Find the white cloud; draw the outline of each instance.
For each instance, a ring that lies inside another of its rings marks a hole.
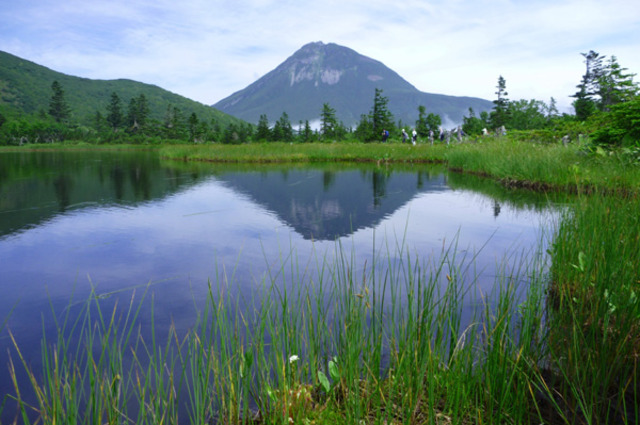
[[[640,8],[631,0],[598,1],[594,0],[448,0],[406,0],[402,2],[383,0],[323,1],[223,0],[139,1],[118,0],[105,2],[35,0],[30,2],[13,2],[0,8],[0,49],[66,73],[91,78],[129,78],[158,85],[209,105],[243,88],[278,65],[305,43],[314,41],[335,42],[381,61],[423,91],[455,95],[467,95],[493,99],[498,75],[504,75],[511,99],[532,98],[547,101],[552,96],[567,107],[583,72],[581,53],[593,49],[605,55],[616,55],[620,63],[634,72],[640,71],[640,40],[637,36],[640,23]]]

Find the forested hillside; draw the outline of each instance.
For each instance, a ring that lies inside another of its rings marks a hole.
[[[8,117],[16,117],[23,114],[32,115],[48,113],[52,92],[51,85],[56,80],[63,88],[66,101],[70,109],[69,120],[84,125],[94,125],[97,112],[105,116],[113,93],[117,94],[125,110],[130,100],[143,94],[146,99],[150,118],[160,121],[165,120],[168,110],[172,111],[176,108],[187,118],[194,112],[200,121],[210,122],[213,118],[220,126],[225,127],[232,123],[240,124],[242,121],[208,106],[168,91],[156,86],[125,79],[111,80],[94,80],[66,75],[7,53],[0,51],[0,113]]]

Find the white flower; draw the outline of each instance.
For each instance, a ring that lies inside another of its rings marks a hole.
[[[289,362],[290,364],[295,362],[299,360],[299,357],[297,355],[293,355],[289,357]]]

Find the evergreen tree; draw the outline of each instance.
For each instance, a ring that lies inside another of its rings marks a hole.
[[[428,137],[429,133],[428,123],[427,122],[426,109],[422,104],[418,108],[419,116],[415,126],[416,131],[419,137],[424,138]]]
[[[328,103],[323,103],[323,109],[321,113],[321,122],[320,133],[324,139],[328,139],[335,138],[338,132],[338,125],[336,117],[336,113],[335,109],[331,108]]]
[[[375,91],[373,107],[370,114],[373,134],[371,135],[377,135],[382,133],[385,129],[391,132],[394,127],[394,121],[392,113],[389,111],[387,106],[388,102],[388,98],[382,95],[382,89],[375,88]]]
[[[598,91],[598,86],[597,82],[602,74],[602,62],[603,58],[596,52],[592,51],[580,54],[585,58],[586,71],[582,78],[580,83],[576,86],[578,90],[572,97],[576,99],[573,103],[576,116],[579,120],[584,121],[596,111],[596,103],[594,97]]]
[[[620,103],[630,100],[636,96],[638,89],[637,85],[632,81],[635,74],[626,74],[627,69],[623,68],[619,65],[615,56],[612,56],[604,68],[603,72],[601,72],[597,82],[597,94],[600,96],[599,109],[603,111],[609,111],[611,106]]]
[[[293,130],[287,113],[284,111],[279,120],[275,123],[273,131],[273,137],[274,141],[289,142],[293,141]]]
[[[255,137],[257,141],[263,141],[261,142],[267,141],[271,139],[271,131],[269,127],[269,123],[266,114],[261,114],[259,120]]]
[[[165,113],[164,121],[165,133],[166,137],[173,139],[181,139],[186,138],[185,133],[185,121],[184,116],[181,110],[177,107],[169,104]]]
[[[362,114],[359,122],[354,132],[354,136],[359,140],[363,142],[367,142],[376,140],[379,141],[382,139],[382,129],[378,134],[374,134],[373,125],[370,115],[366,115]]]
[[[594,113],[596,109],[596,105],[591,96],[587,90],[587,82],[584,76],[582,82],[577,86],[578,92],[573,95],[576,100],[571,104],[574,108],[576,117],[578,120],[583,121],[585,120]]]
[[[227,144],[240,144],[240,137],[239,130],[234,123],[230,123],[225,129],[223,133],[222,139],[222,143]]]
[[[305,120],[304,128],[301,133],[301,141],[307,143],[312,142],[313,140],[313,131],[310,126],[309,120]]]
[[[106,130],[107,124],[106,120],[103,116],[99,111],[96,111],[94,118],[94,126],[97,132],[100,133]]]
[[[622,102],[611,106],[611,111],[606,114],[607,125],[602,127],[593,133],[593,141],[596,143],[616,146],[633,147],[637,147],[638,140],[640,140],[640,126],[637,124],[640,123],[640,97],[636,97],[626,102]]]
[[[64,91],[62,87],[57,80],[52,83],[52,95],[49,106],[49,114],[53,117],[55,121],[59,123],[64,121],[68,119],[71,113],[71,110],[66,101]]]
[[[113,92],[111,96],[110,102],[107,108],[107,114],[106,119],[111,129],[115,132],[122,126],[123,122],[123,116],[122,112],[121,101],[117,93]]]
[[[148,102],[144,94],[140,94],[139,96],[130,100],[127,113],[127,119],[126,117],[127,124],[132,131],[137,131],[143,129],[146,125],[149,113],[149,109]]]
[[[210,129],[211,127],[210,134],[211,140],[216,141],[220,140],[222,136],[222,130],[220,125],[218,121],[214,118],[211,119]]]
[[[497,99],[493,101],[494,107],[490,115],[490,120],[492,128],[498,128],[507,124],[508,120],[508,111],[509,101],[507,97],[508,93],[506,90],[506,83],[505,79],[501,76],[499,76],[497,87],[496,85],[497,91],[494,93],[497,95]]]
[[[199,125],[198,127],[199,121],[197,115],[194,111],[190,116],[188,120],[188,122],[189,140],[193,142],[198,138],[199,134],[198,135]]]
[[[592,50],[587,53],[580,53],[585,59],[586,71],[584,78],[586,86],[585,87],[588,95],[591,96],[597,95],[600,91],[599,86],[599,81],[605,73],[603,62],[606,56],[602,56],[598,53]]]

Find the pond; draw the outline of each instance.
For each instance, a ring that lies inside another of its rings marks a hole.
[[[311,165],[224,165],[162,161],[154,151],[93,151],[79,152],[16,152],[0,154],[0,324],[5,323],[0,335],[0,395],[13,392],[6,365],[13,346],[7,332],[11,332],[34,370],[40,367],[40,346],[43,335],[55,335],[57,317],[88,297],[92,291],[109,302],[127,304],[134,293],[152,292],[156,332],[173,325],[181,331],[193,327],[196,317],[195,308],[206,298],[209,284],[224,278],[238,295],[255,293],[267,276],[273,281],[295,286],[294,270],[312,269],[318,258],[329,262],[340,245],[354,258],[361,271],[376,254],[396,258],[408,254],[426,262],[448,249],[473,263],[474,285],[478,293],[490,293],[501,263],[523,253],[534,256],[545,252],[543,233],[551,228],[557,209],[545,196],[519,192],[506,192],[487,181],[451,173],[439,166]],[[149,317],[151,303],[146,303],[139,316]]]

